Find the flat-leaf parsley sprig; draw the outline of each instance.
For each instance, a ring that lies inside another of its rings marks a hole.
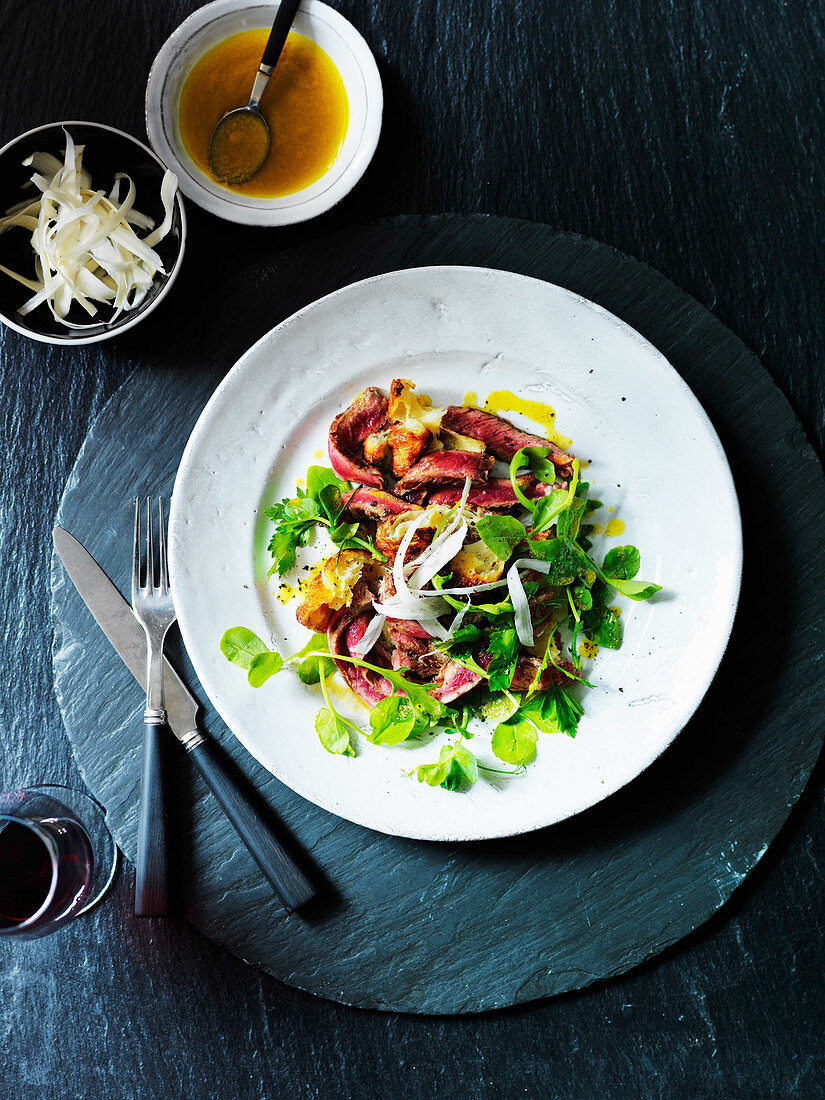
[[[349,483],[337,477],[331,469],[314,465],[307,470],[306,489],[297,488],[295,498],[282,500],[266,510],[265,515],[276,525],[268,546],[274,562],[267,575],[288,573],[296,564],[296,548],[308,545],[316,526],[325,528],[332,542],[340,549],[364,549],[380,560],[386,560],[371,540],[360,537],[358,522],[346,522],[343,517],[349,497],[356,491]]]

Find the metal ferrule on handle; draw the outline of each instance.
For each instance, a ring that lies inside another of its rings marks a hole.
[[[261,64],[255,78],[250,98],[249,105],[254,107],[258,107],[272,73],[274,70],[274,66]]]

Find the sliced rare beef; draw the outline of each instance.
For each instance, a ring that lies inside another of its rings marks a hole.
[[[492,510],[506,510],[520,505],[509,478],[491,478],[485,484],[471,489],[468,496],[468,504]],[[544,495],[550,488],[530,475],[518,479],[518,484],[525,496],[531,499]],[[461,488],[450,487],[437,490],[429,496],[429,503],[450,505],[458,502],[461,496]]]
[[[393,516],[406,512],[417,510],[417,506],[382,489],[371,487],[361,487],[346,499],[346,512],[357,519],[373,520],[380,522]]]
[[[338,476],[354,483],[383,488],[383,478],[380,471],[367,463],[363,455],[362,443],[369,434],[383,425],[387,412],[387,397],[375,387],[369,387],[360,394],[347,409],[335,417],[330,427],[328,442],[328,451],[331,464]]]
[[[354,588],[350,605],[336,612],[327,632],[330,653],[334,656],[353,656],[352,650],[363,636],[374,614],[372,608],[373,596],[364,580],[360,580]],[[347,684],[362,701],[372,708],[383,698],[393,693],[392,685],[379,674],[343,661],[335,661],[336,666]],[[390,667],[389,657],[383,647],[376,645],[370,652],[367,659],[372,663],[381,667]]]
[[[485,411],[465,406],[448,406],[442,421],[443,426],[451,430],[482,441],[491,453],[501,460],[510,461],[517,451],[527,446],[548,448],[554,467],[568,477],[573,457],[564,452],[552,442],[518,428],[506,419]]]
[[[468,477],[476,484],[486,482],[493,459],[483,454],[454,451],[441,451],[428,454],[410,470],[396,485],[394,491],[396,495],[401,496],[423,490],[430,490],[463,484]]]

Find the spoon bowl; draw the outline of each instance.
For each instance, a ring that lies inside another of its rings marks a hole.
[[[269,152],[271,141],[269,126],[257,105],[249,104],[224,115],[219,121],[211,137],[209,149],[209,164],[214,175],[220,182],[235,185],[243,184],[260,170]]]

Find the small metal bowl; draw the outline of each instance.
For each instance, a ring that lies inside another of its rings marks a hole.
[[[38,127],[19,136],[0,149],[0,213],[27,196],[21,187],[31,177],[32,169],[23,166],[22,161],[35,151],[48,152],[61,159],[65,145],[65,128],[76,143],[85,146],[83,165],[89,170],[95,189],[111,190],[116,172],[125,172],[133,179],[136,187],[135,207],[159,223],[165,215],[159,192],[166,167],[152,150],[134,137],[107,125],[78,121],[67,121]],[[152,287],[136,310],[123,312],[113,324],[105,321],[108,305],[100,305],[101,324],[80,330],[66,329],[53,316],[45,303],[23,317],[17,311],[32,293],[0,271],[0,320],[11,328],[35,340],[52,344],[86,345],[108,339],[133,327],[154,310],[170,289],[180,268],[186,236],[186,218],[181,196],[177,193],[171,230],[156,247],[167,274],[157,274]],[[0,235],[0,263],[25,275],[33,275],[34,270],[30,236],[25,230],[14,228]],[[68,319],[80,323],[90,323],[90,317],[74,305]]]

